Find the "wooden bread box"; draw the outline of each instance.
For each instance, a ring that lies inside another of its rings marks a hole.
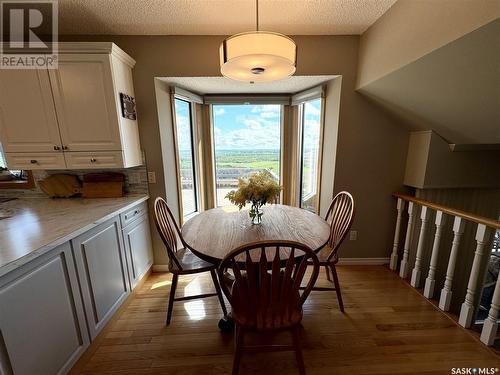
[[[105,198],[122,197],[124,194],[124,182],[125,178],[123,174],[108,172],[106,173],[90,173],[83,176],[83,183],[82,194],[84,198]]]

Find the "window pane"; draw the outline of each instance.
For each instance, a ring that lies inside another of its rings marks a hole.
[[[0,145],[0,168],[5,168],[6,166],[5,158],[4,157],[1,142]]]
[[[182,199],[183,213],[184,217],[197,211],[196,192],[195,188],[196,184],[195,179],[193,155],[192,126],[190,106],[188,102],[175,98],[175,113],[176,123],[177,143],[179,155],[180,179],[182,194]]]
[[[316,210],[318,194],[319,157],[320,145],[321,123],[321,99],[317,99],[306,102],[302,106],[302,132],[301,187],[301,207],[312,210]]]
[[[263,170],[269,170],[275,177],[280,182],[281,110],[281,105],[267,104],[265,105],[213,105],[214,149],[216,176],[216,203],[218,207],[232,205],[225,197],[228,192],[237,188],[238,177],[246,177],[252,173]]]

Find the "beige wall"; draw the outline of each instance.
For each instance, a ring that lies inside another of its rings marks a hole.
[[[500,1],[496,0],[398,0],[385,14],[362,35],[360,44],[357,88],[361,88],[374,81],[414,61],[436,49],[500,17]]]
[[[353,229],[358,231],[358,241],[346,241],[341,251],[341,257],[388,257],[391,249],[395,215],[395,204],[391,196],[392,192],[402,188],[409,132],[355,90],[359,36],[297,36],[298,54],[298,75],[318,75],[327,74],[342,75],[342,86],[334,190],[338,191],[345,189],[351,191],[356,199],[357,211]],[[148,170],[157,172],[157,183],[150,185],[150,196],[165,195],[162,154],[155,93],[154,77],[191,76],[220,76],[218,62],[218,47],[224,37],[212,36],[108,36],[77,37],[65,36],[60,39],[72,41],[89,40],[114,41],[137,61],[133,72],[139,124],[142,146],[146,154]],[[166,256],[158,237],[154,234],[155,264],[167,264]]]

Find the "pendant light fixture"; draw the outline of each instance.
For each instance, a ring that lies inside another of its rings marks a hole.
[[[263,31],[259,30],[259,18],[258,0],[256,0],[256,31],[246,32],[233,35],[223,41],[220,47],[220,62],[222,75],[232,79],[251,83],[258,82],[266,82],[278,80],[285,78],[294,74],[296,70],[296,44],[291,38],[279,33]]]

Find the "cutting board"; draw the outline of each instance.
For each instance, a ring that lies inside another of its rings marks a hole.
[[[53,198],[68,198],[80,194],[81,190],[81,184],[77,176],[68,174],[55,174],[47,177],[39,182],[40,189],[50,197]]]

